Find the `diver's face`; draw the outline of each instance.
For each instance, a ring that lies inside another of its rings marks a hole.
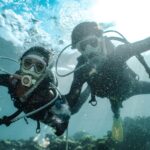
[[[28,74],[32,76],[34,78],[38,78],[43,74],[46,69],[46,62],[43,60],[45,59],[37,55],[27,55],[29,56],[24,56],[26,57],[22,59],[21,66],[21,72],[24,74]]]
[[[95,36],[89,36],[87,37],[81,41],[78,42],[76,46],[77,48],[81,53],[83,55],[89,56],[93,54],[99,54],[97,53],[101,54],[102,52],[102,38],[99,38]]]

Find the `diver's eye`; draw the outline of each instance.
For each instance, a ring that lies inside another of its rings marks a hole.
[[[86,46],[89,45],[91,45],[93,47],[97,47],[98,45],[98,39],[96,38],[91,38],[89,39],[88,39],[80,43],[80,49],[81,51],[85,51],[86,50]]]
[[[86,49],[87,43],[81,43],[80,46],[81,51],[85,51]]]
[[[95,38],[91,39],[91,40],[89,44],[94,47],[97,47],[98,45],[98,40]]]
[[[31,59],[25,59],[23,62],[23,67],[26,69],[30,69],[32,67],[32,63]]]
[[[35,64],[37,73],[39,73],[43,72],[44,68],[45,68],[43,63],[39,62],[38,62]]]

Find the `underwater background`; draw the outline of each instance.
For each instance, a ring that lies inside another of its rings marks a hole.
[[[18,60],[24,51],[33,46],[37,45],[46,47],[49,49],[53,49],[55,56],[67,45],[71,43],[70,37],[72,29],[79,23],[85,21],[95,21],[102,25],[103,28],[116,30],[120,32],[131,42],[137,41],[147,37],[150,35],[150,23],[149,16],[150,12],[148,0],[131,0],[133,1],[125,0],[47,0],[0,0],[0,56],[4,56]],[[98,102],[98,105],[94,107],[89,104],[88,101],[84,104],[81,110],[71,118],[69,126],[69,136],[72,136],[78,132],[85,132],[97,138],[103,138],[112,127],[113,119],[109,101],[103,97],[103,99],[97,98]],[[33,139],[41,142],[44,137],[48,134],[53,134],[52,128],[42,125],[41,133],[37,135],[35,132],[36,126],[36,122],[29,119],[29,124],[27,125],[24,120],[21,120],[8,127],[0,126],[0,140],[21,140],[19,139],[27,140],[32,137]],[[122,103],[123,107],[121,110],[121,115],[123,119],[127,117],[134,119],[138,117],[146,117],[150,116],[150,95],[141,95],[139,96],[135,96]],[[61,73],[68,72],[74,69],[76,63],[76,59],[80,54],[75,50],[69,49],[60,57],[59,70]],[[14,113],[15,109],[5,87],[1,87],[0,92],[0,117]],[[142,65],[135,58],[131,58],[128,62],[129,66],[140,76],[140,80],[149,81],[149,78]],[[62,78],[58,77],[59,88],[63,95],[69,91],[72,79],[72,75]],[[19,63],[11,62],[7,60],[0,59],[0,67],[12,73],[16,71],[19,66]],[[150,67],[150,53],[146,51],[143,56]]]

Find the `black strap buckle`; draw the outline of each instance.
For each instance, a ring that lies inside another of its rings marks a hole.
[[[37,120],[37,124],[36,133],[39,134],[41,130],[40,126],[40,122],[41,121]]]
[[[92,106],[96,106],[97,104],[97,102],[94,96],[89,102]]]

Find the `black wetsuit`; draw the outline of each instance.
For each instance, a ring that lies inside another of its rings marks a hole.
[[[143,94],[150,94],[150,83],[148,82],[140,81],[136,78],[136,74],[127,66],[126,61],[133,56],[139,54],[148,50],[150,50],[150,38],[149,38],[133,43],[120,45],[115,48],[116,47],[107,47],[109,53],[105,59],[99,65],[99,61],[100,59],[98,55],[97,56],[90,56],[90,59],[85,58],[87,57],[81,56],[78,59],[78,63],[76,67],[77,68],[84,64],[88,62],[84,67],[78,70],[74,73],[74,77],[73,82],[71,86],[70,92],[66,96],[68,100],[71,107],[72,107],[78,103],[79,97],[82,87],[85,82],[87,82],[90,87],[91,91],[91,95],[100,97],[104,98],[105,97],[109,99],[111,104],[112,110],[115,116],[115,117],[119,117],[119,109],[122,105],[122,101],[134,95]],[[96,61],[94,63],[90,63],[90,61],[91,60],[95,58]],[[107,38],[106,37],[106,41],[109,42]]]
[[[23,103],[20,98],[28,89],[27,87],[23,87],[20,80],[8,74],[0,74],[0,85],[8,88],[8,92],[10,95],[15,107],[18,108],[19,112],[29,113],[30,112],[37,109],[51,101],[55,96],[56,92],[53,88],[53,95],[50,91],[52,88],[51,83],[55,84],[56,87],[57,85],[55,78],[51,72],[51,76],[46,76],[41,82],[38,86],[28,97]],[[34,114],[29,116],[29,118],[42,122],[55,128],[56,128],[56,135],[60,135],[64,132],[68,125],[69,118],[69,116],[64,116],[68,118],[65,118],[65,122],[64,122],[58,126],[57,127],[57,123],[55,123],[54,118],[55,114],[51,111],[51,108],[55,106],[56,102],[57,102],[58,109],[61,108],[62,105],[60,105],[65,103],[66,102],[58,97],[58,100],[56,100],[53,104],[38,112]],[[4,124],[9,125],[9,122],[4,123]],[[12,120],[7,120],[10,121]]]

